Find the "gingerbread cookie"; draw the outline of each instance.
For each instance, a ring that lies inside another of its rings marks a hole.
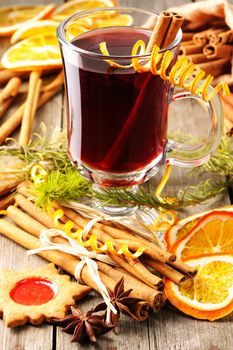
[[[15,327],[24,324],[28,322],[34,325],[38,325],[44,321],[49,321],[55,318],[60,319],[64,318],[68,309],[75,304],[75,300],[80,299],[90,292],[90,288],[70,281],[70,277],[66,275],[60,275],[53,264],[49,264],[44,267],[32,270],[32,269],[22,272],[18,272],[11,270],[4,270],[0,271],[0,314],[8,327]]]

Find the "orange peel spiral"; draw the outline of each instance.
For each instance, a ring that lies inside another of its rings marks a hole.
[[[209,93],[209,88],[213,80],[213,76],[209,75],[205,78],[206,73],[202,70],[197,71],[196,75],[194,77],[194,73],[197,69],[195,64],[191,63],[188,58],[184,56],[178,59],[171,69],[171,70],[168,74],[167,72],[173,60],[173,54],[171,50],[168,50],[163,53],[160,52],[160,48],[155,45],[153,48],[151,55],[146,63],[144,58],[134,56],[146,54],[146,46],[144,40],[138,40],[134,45],[132,51],[132,63],[129,65],[122,65],[109,59],[105,59],[113,68],[132,68],[139,73],[151,71],[152,75],[159,75],[164,80],[175,86],[181,87],[185,90],[190,92],[195,95],[200,95],[202,99],[206,102],[210,101],[217,94],[222,91],[223,95],[229,95],[230,91],[228,85],[223,81],[219,82]],[[101,42],[99,46],[102,54],[106,56],[110,56],[105,42]]]
[[[83,230],[79,229],[74,232],[72,230],[74,226],[73,222],[70,220],[63,224],[60,221],[64,215],[63,209],[57,209],[53,214],[53,219],[56,226],[57,227],[65,232],[70,238],[77,240],[78,243],[84,247],[88,247],[95,251],[99,253],[109,252],[110,254],[119,255],[123,255],[129,258],[135,259],[142,255],[146,248],[142,246],[140,247],[133,253],[129,250],[128,245],[125,243],[121,244],[120,249],[115,249],[114,244],[111,240],[106,240],[104,244],[100,248],[98,245],[98,240],[97,235],[91,234],[89,240],[83,240]]]

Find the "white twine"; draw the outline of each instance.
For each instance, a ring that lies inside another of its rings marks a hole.
[[[63,231],[56,229],[48,229],[41,232],[40,237],[41,246],[35,249],[27,251],[28,255],[36,254],[43,251],[52,250],[56,250],[70,254],[78,257],[82,260],[76,265],[74,273],[75,278],[79,281],[81,278],[81,271],[85,264],[87,265],[88,271],[91,278],[96,284],[107,306],[106,321],[108,324],[110,321],[110,310],[116,315],[117,311],[110,301],[110,297],[108,291],[106,287],[101,280],[98,270],[98,266],[96,262],[91,259],[96,259],[100,261],[104,262],[108,264],[115,265],[115,264],[110,257],[104,254],[99,254],[95,251],[89,251],[84,247],[74,240],[66,235]],[[69,244],[64,244],[56,243],[51,240],[52,237],[61,237],[67,240]]]

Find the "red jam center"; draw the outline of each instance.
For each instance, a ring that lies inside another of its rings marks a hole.
[[[31,277],[18,281],[14,287],[10,292],[10,296],[14,302],[24,305],[41,305],[48,302],[54,298],[57,292],[57,285],[48,279],[37,277]]]

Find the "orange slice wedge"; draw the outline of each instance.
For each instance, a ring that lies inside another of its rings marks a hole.
[[[67,28],[66,35],[66,39],[70,41],[72,40],[79,35],[84,33],[88,31],[89,30],[85,27],[76,23],[71,23],[71,25]]]
[[[61,67],[62,64],[59,46],[56,35],[52,34],[46,34],[42,35],[39,35],[28,38],[14,45],[6,51],[2,58],[2,63],[3,67],[10,69],[19,70],[30,70],[33,68],[41,69],[39,68],[50,68]]]
[[[210,255],[192,259],[187,259],[186,262],[190,265],[198,269],[196,276],[192,279],[188,279],[181,283],[179,286],[165,277],[165,293],[170,302],[178,309],[186,314],[199,319],[215,320],[223,317],[229,314],[233,311],[233,255],[229,254],[219,254],[217,255]]]
[[[93,24],[94,28],[98,28],[114,26],[131,26],[133,23],[133,19],[130,15],[124,14],[117,14],[113,16],[109,16],[108,18],[99,18],[95,19]]]
[[[233,253],[233,209],[226,211],[213,211],[203,216],[190,231],[173,245],[170,249],[172,252],[176,254],[178,258],[183,260],[190,257],[195,257],[200,256],[205,254],[222,253]]]
[[[22,26],[25,22],[38,20],[44,18],[48,17],[55,8],[55,4],[48,4],[50,5],[26,6],[14,6],[4,7],[0,8],[0,36],[9,36]]]
[[[117,2],[114,0],[74,0],[63,4],[56,9],[53,13],[51,18],[54,20],[58,21],[62,21],[68,17],[76,13],[77,12],[104,7],[112,7],[117,5]]]
[[[183,238],[186,234],[190,232],[193,227],[197,224],[198,220],[204,216],[205,215],[211,212],[212,210],[208,210],[188,217],[180,220],[175,223],[165,234],[164,238],[166,242],[167,246],[167,247],[170,251],[171,246],[177,241]],[[233,213],[233,206],[225,206],[225,207],[214,209],[214,211],[232,211]]]
[[[19,41],[29,37],[37,35],[42,34],[48,33],[56,35],[56,30],[59,23],[55,21],[49,20],[41,20],[39,21],[30,21],[28,22],[17,30],[12,36],[10,40],[10,44],[14,44]]]

